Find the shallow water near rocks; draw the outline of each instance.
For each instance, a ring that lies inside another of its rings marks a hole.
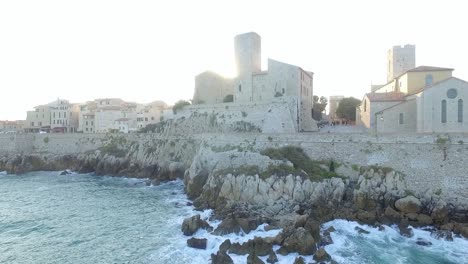
[[[214,236],[203,230],[196,233],[195,237],[208,237],[208,250],[191,249],[186,246],[187,237],[182,234],[180,228],[184,218],[199,213],[206,219],[212,211],[196,212],[193,207],[186,205],[188,201],[183,191],[183,184],[179,180],[157,186],[146,186],[145,181],[140,179],[95,176],[88,174],[59,175],[59,172],[35,172],[19,176],[0,173],[0,263],[185,263],[209,263],[211,253],[215,253],[222,242],[228,238],[235,242],[243,242],[256,236],[275,236],[280,230],[264,231],[264,225],[249,234],[218,236]],[[336,220],[325,224],[333,226],[338,230],[331,235],[336,244],[327,246],[326,250],[340,263],[468,263],[468,254],[463,252],[468,248],[468,241],[457,237],[451,242],[431,239],[428,231],[415,230],[415,238],[410,239],[402,238],[389,227],[383,233],[365,226],[361,227],[372,232],[366,236],[357,234],[354,227],[358,224],[341,220]],[[415,246],[416,236],[432,241],[433,245],[429,247]],[[291,254],[284,257],[278,255],[281,263],[292,263],[298,254]],[[231,255],[236,263],[246,263],[246,256]],[[306,262],[312,262],[312,256],[305,256]],[[220,222],[210,222],[215,228]]]

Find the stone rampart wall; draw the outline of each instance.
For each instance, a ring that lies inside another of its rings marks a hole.
[[[174,159],[188,165],[200,146],[213,148],[217,151],[230,150],[234,149],[242,152],[263,149],[269,147],[281,147],[287,145],[294,145],[302,147],[312,159],[321,160],[334,160],[350,171],[358,166],[378,165],[393,168],[405,174],[406,180],[411,191],[417,192],[432,191],[439,191],[446,195],[468,200],[468,136],[464,135],[439,136],[433,135],[390,135],[376,137],[364,134],[327,134],[315,133],[293,134],[277,134],[239,133],[237,134],[196,134],[188,136],[180,136],[166,137],[156,134],[46,134],[0,135],[0,155],[27,154],[51,154],[60,155],[85,153],[98,149],[109,142],[109,138],[124,139],[128,149],[135,151],[134,158],[149,164],[156,161],[162,162]],[[160,151],[151,151],[159,147]],[[139,148],[135,148],[135,144],[139,144]]]

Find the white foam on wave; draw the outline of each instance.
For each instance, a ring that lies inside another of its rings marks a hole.
[[[410,238],[404,237],[400,235],[396,226],[384,226],[385,230],[381,231],[375,228],[365,225],[360,225],[356,222],[352,222],[345,220],[335,220],[324,224],[323,229],[333,226],[337,231],[330,233],[334,243],[324,247],[336,262],[341,263],[415,263],[415,259],[428,258],[428,262],[417,262],[420,263],[448,263],[468,263],[468,240],[460,237],[454,236],[452,241],[448,241],[432,237],[430,232],[420,229],[413,228],[414,236]],[[419,240],[432,243],[428,246],[422,246],[415,244]],[[369,234],[360,234],[355,230],[356,226],[369,232]]]
[[[0,171],[0,176],[4,176],[8,174],[7,173],[6,171]]]

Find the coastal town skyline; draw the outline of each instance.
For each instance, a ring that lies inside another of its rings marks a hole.
[[[199,13],[191,13],[190,2],[186,3],[178,18],[167,16],[179,7],[175,3],[156,4],[144,3],[128,6],[121,2],[82,2],[78,4],[70,4],[49,1],[41,3],[31,2],[27,10],[17,3],[0,3],[0,27],[4,33],[0,47],[0,70],[2,74],[0,85],[3,94],[0,98],[0,120],[25,119],[25,112],[35,106],[59,98],[67,99],[74,103],[83,102],[97,98],[116,98],[143,103],[159,100],[171,104],[180,99],[191,99],[194,92],[194,76],[208,69],[229,77],[235,75],[234,49],[231,36],[244,32],[255,31],[262,35],[262,69],[266,69],[267,58],[284,60],[314,72],[314,95],[323,96],[342,95],[360,98],[369,90],[371,84],[385,83],[385,53],[394,45],[415,44],[417,51],[416,64],[454,68],[454,74],[463,79],[468,79],[468,67],[463,55],[468,42],[458,32],[462,32],[462,8],[456,8],[456,2],[449,1],[446,6],[435,5],[435,1],[426,1],[422,12],[416,12],[418,4],[406,3],[406,8],[398,9],[398,0],[387,6],[359,1],[353,4],[344,2],[312,4],[306,2],[296,1],[297,5],[269,4],[268,13],[262,11],[262,3],[253,3],[250,9],[245,9],[242,2],[223,4],[207,1],[197,3]],[[397,9],[400,17],[412,17],[412,19],[387,19],[381,14],[395,14]],[[342,7],[332,17],[323,15],[334,9],[337,3]],[[441,32],[450,38],[433,38]],[[284,20],[283,12],[295,13]],[[366,6],[372,6],[373,13],[366,12]],[[426,21],[424,26],[410,21]],[[441,19],[445,10],[451,15]],[[327,28],[314,26],[327,23]],[[357,12],[348,12],[351,8]]]

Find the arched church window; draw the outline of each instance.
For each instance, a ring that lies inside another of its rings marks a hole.
[[[458,101],[458,122],[461,123],[463,122],[463,101],[464,100],[460,99]]]
[[[367,110],[367,100],[364,100],[364,112],[368,111]]]
[[[441,121],[442,123],[446,123],[447,121],[447,104],[446,100],[442,100],[441,107]]]
[[[433,84],[433,76],[431,74],[427,74],[429,75],[426,75],[425,80],[425,86],[429,86]]]

